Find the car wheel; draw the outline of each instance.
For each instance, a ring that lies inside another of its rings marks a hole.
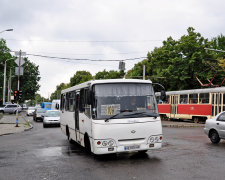
[[[46,124],[43,123],[43,128],[46,128]]]
[[[143,154],[147,152],[149,150],[140,150],[142,151],[138,151],[138,153]]]
[[[212,131],[210,134],[210,139],[212,143],[216,144],[220,142],[220,138],[217,132],[216,131]]]
[[[88,153],[91,153],[91,146],[90,141],[88,135],[85,135],[84,140],[85,148]]]
[[[4,114],[4,111],[0,111],[0,113]]]

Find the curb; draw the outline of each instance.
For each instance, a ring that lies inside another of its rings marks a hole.
[[[166,127],[177,128],[202,128],[205,126],[188,125],[181,125],[173,124],[175,125],[168,124],[170,125],[162,125],[162,127]]]
[[[33,126],[30,122],[30,127],[29,128],[24,130],[24,131],[28,131],[34,128],[33,127]]]
[[[33,126],[30,122],[30,127],[26,129],[23,129],[25,130],[20,132],[10,133],[0,134],[0,136],[8,135],[15,134],[24,133],[22,132],[28,131],[34,128],[33,127]],[[13,124],[11,123],[0,123],[3,124]],[[25,125],[21,123],[20,125]]]

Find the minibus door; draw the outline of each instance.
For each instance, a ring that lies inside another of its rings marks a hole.
[[[80,143],[80,139],[79,126],[79,107],[80,97],[80,93],[78,92],[76,92],[76,96],[75,111],[75,129],[76,137],[76,141]]]

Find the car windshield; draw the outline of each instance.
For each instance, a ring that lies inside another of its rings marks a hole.
[[[96,109],[93,109],[96,111],[94,116],[97,117],[94,119],[103,119],[118,118],[116,119],[125,118],[149,117],[155,116],[154,117],[158,115],[158,111],[154,94],[153,88],[151,84],[142,84],[101,84],[95,86],[95,101]]]
[[[60,116],[60,112],[58,111],[47,111],[46,116],[49,117],[59,117]]]
[[[51,108],[51,104],[45,104],[45,108],[50,109]]]
[[[44,109],[37,109],[37,113],[45,113],[47,111]]]

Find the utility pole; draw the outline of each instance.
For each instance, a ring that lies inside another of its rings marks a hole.
[[[145,64],[143,67],[143,80],[145,80]]]
[[[19,92],[20,88],[20,73],[21,59],[21,49],[19,52],[19,61],[18,68],[19,66],[18,71],[18,85],[17,89]]]
[[[7,59],[5,62],[4,69],[4,78],[3,91],[3,105],[5,105],[5,94],[6,80],[6,63]]]
[[[8,82],[8,102],[12,101],[11,100],[11,67],[10,70],[10,76]]]

